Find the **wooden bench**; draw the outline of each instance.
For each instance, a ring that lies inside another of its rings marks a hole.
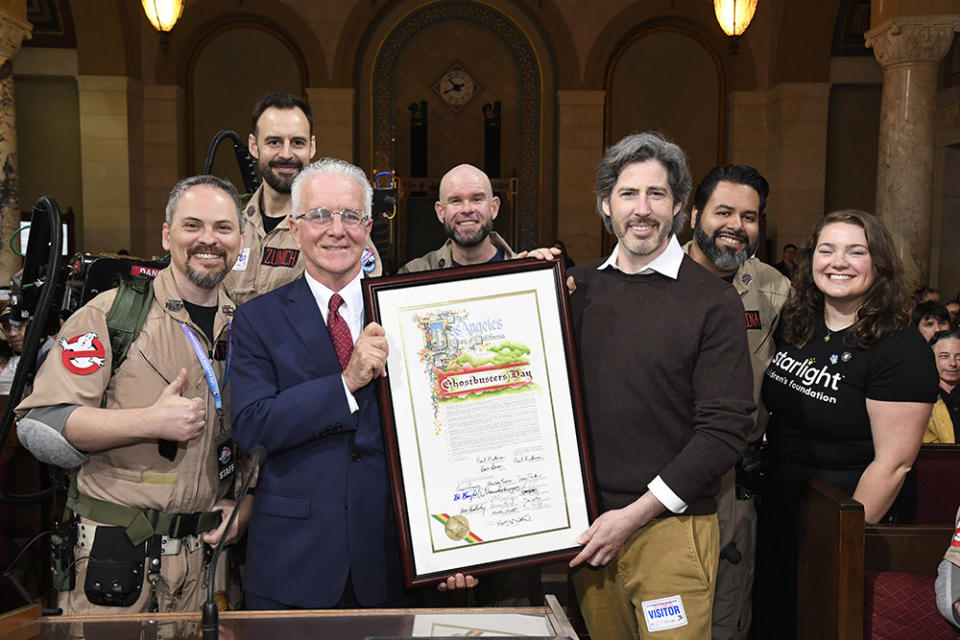
[[[814,640],[862,640],[864,623],[864,571],[899,571],[933,576],[954,532],[953,526],[937,525],[864,525],[863,506],[849,496],[818,480],[814,480],[801,517],[798,563],[798,638]]]

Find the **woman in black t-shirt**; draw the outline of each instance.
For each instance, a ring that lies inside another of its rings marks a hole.
[[[760,510],[755,617],[755,637],[791,637],[795,628],[796,556],[800,501],[811,479],[817,477],[846,492],[863,504],[867,523],[878,523],[889,511],[917,454],[936,394],[937,374],[931,351],[910,323],[908,294],[890,234],[877,217],[867,213],[847,210],[830,213],[819,222],[797,262],[792,294],[782,312],[775,356],[765,374],[762,398],[771,415],[767,431],[772,478]]]

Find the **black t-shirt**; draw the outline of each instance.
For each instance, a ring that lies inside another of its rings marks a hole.
[[[214,331],[215,318],[217,310],[217,305],[208,307],[193,304],[184,300],[184,306],[192,321],[202,330],[209,340],[211,344],[216,343],[213,335]]]
[[[262,224],[264,228],[264,232],[269,233],[278,226],[280,222],[284,220],[286,216],[281,216],[275,217],[266,215],[261,209]]]
[[[278,226],[280,222],[284,220],[285,215],[277,216],[277,217],[266,215],[263,199],[263,194],[261,191],[259,199],[259,209],[265,234],[269,233]]]
[[[762,391],[763,400],[771,415],[767,433],[774,462],[790,468],[785,479],[798,488],[813,476],[820,477],[837,488],[852,494],[861,475],[875,456],[865,400],[913,402],[934,402],[937,396],[938,378],[932,352],[912,326],[886,337],[867,349],[862,349],[846,339],[847,330],[831,333],[822,325],[810,341],[799,349],[778,339],[776,352],[765,374]]]
[[[485,264],[495,263],[503,261],[505,256],[505,252],[503,248],[498,246],[496,254],[488,260]],[[459,264],[454,260],[452,260],[454,267],[461,267],[466,265]]]

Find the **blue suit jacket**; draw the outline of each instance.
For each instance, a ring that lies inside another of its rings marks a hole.
[[[351,415],[341,379],[341,368],[320,311],[303,276],[292,283],[240,306],[233,321],[232,432],[242,452],[248,452],[255,444],[263,444],[269,452],[258,481],[248,536],[245,588],[252,593],[296,607],[321,608],[335,606],[342,594],[350,571],[358,601],[365,606],[376,606],[403,597],[401,564],[375,390],[372,383],[354,393],[360,411]]]

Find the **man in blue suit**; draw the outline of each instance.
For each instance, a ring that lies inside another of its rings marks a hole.
[[[233,323],[234,356],[232,398],[234,436],[243,452],[261,443],[269,452],[258,481],[249,531],[245,588],[248,609],[387,607],[410,605],[403,588],[402,570],[373,379],[383,374],[388,350],[384,329],[374,322],[363,327],[361,256],[371,227],[372,190],[362,170],[344,161],[324,158],[306,167],[293,182],[290,229],[304,260],[305,276],[239,307]],[[473,586],[475,579],[457,574],[441,585],[445,588]]]

